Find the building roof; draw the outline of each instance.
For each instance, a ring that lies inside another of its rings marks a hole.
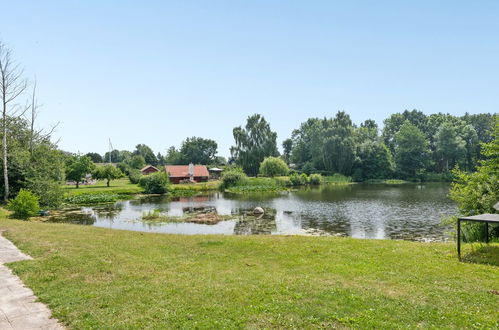
[[[210,168],[209,171],[218,172],[222,172],[223,170],[224,169],[213,167],[215,168]]]
[[[157,171],[159,171],[159,169],[152,165],[146,165],[145,167],[141,169],[141,173],[142,172],[150,168],[152,168],[156,170]]]
[[[189,165],[166,165],[165,168],[166,172],[168,173],[170,177],[189,177]],[[203,165],[195,165],[193,166],[194,170],[194,177],[208,177],[209,173],[207,167]]]

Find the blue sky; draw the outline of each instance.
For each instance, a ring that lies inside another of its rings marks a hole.
[[[179,145],[187,136],[199,136],[217,140],[220,155],[229,156],[233,127],[244,124],[248,114],[263,113],[278,134],[279,143],[309,117],[333,116],[338,110],[346,110],[357,124],[370,117],[379,123],[391,113],[416,108],[426,113],[447,112],[457,114],[499,111],[499,1],[237,1],[8,1],[0,0],[0,39],[10,47],[30,78],[37,76],[38,98],[42,105],[39,125],[61,122],[55,135],[62,149],[75,152],[107,152],[109,137],[116,149],[133,149],[136,144],[144,143],[163,153],[171,145]]]

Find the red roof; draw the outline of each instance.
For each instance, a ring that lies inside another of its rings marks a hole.
[[[151,168],[152,169],[157,170],[155,171],[159,171],[159,169],[152,165],[146,165],[145,167],[141,169],[141,172],[143,172]]]
[[[166,165],[165,168],[166,172],[168,173],[170,177],[184,177],[188,178],[189,176],[189,165]],[[208,177],[209,173],[207,167],[203,165],[195,165],[194,168],[194,177]]]

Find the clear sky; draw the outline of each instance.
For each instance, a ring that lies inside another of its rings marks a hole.
[[[499,0],[456,1],[293,1],[289,0],[165,1],[24,1],[0,0],[0,39],[10,47],[30,78],[36,75],[38,83],[38,100],[42,103],[40,125],[61,122],[56,134],[62,149],[75,152],[107,152],[109,137],[116,149],[133,149],[136,144],[144,143],[163,153],[171,145],[178,145],[187,136],[198,136],[217,140],[220,155],[229,156],[233,127],[244,124],[248,114],[262,113],[278,134],[279,143],[290,135],[292,130],[309,117],[333,116],[338,110],[346,110],[357,124],[370,117],[379,123],[391,113],[416,108],[426,113],[447,112],[457,114],[499,111]]]

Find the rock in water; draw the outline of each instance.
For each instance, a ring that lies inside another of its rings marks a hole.
[[[253,213],[256,214],[262,214],[264,213],[264,209],[260,207],[256,207],[255,209],[254,207]]]

